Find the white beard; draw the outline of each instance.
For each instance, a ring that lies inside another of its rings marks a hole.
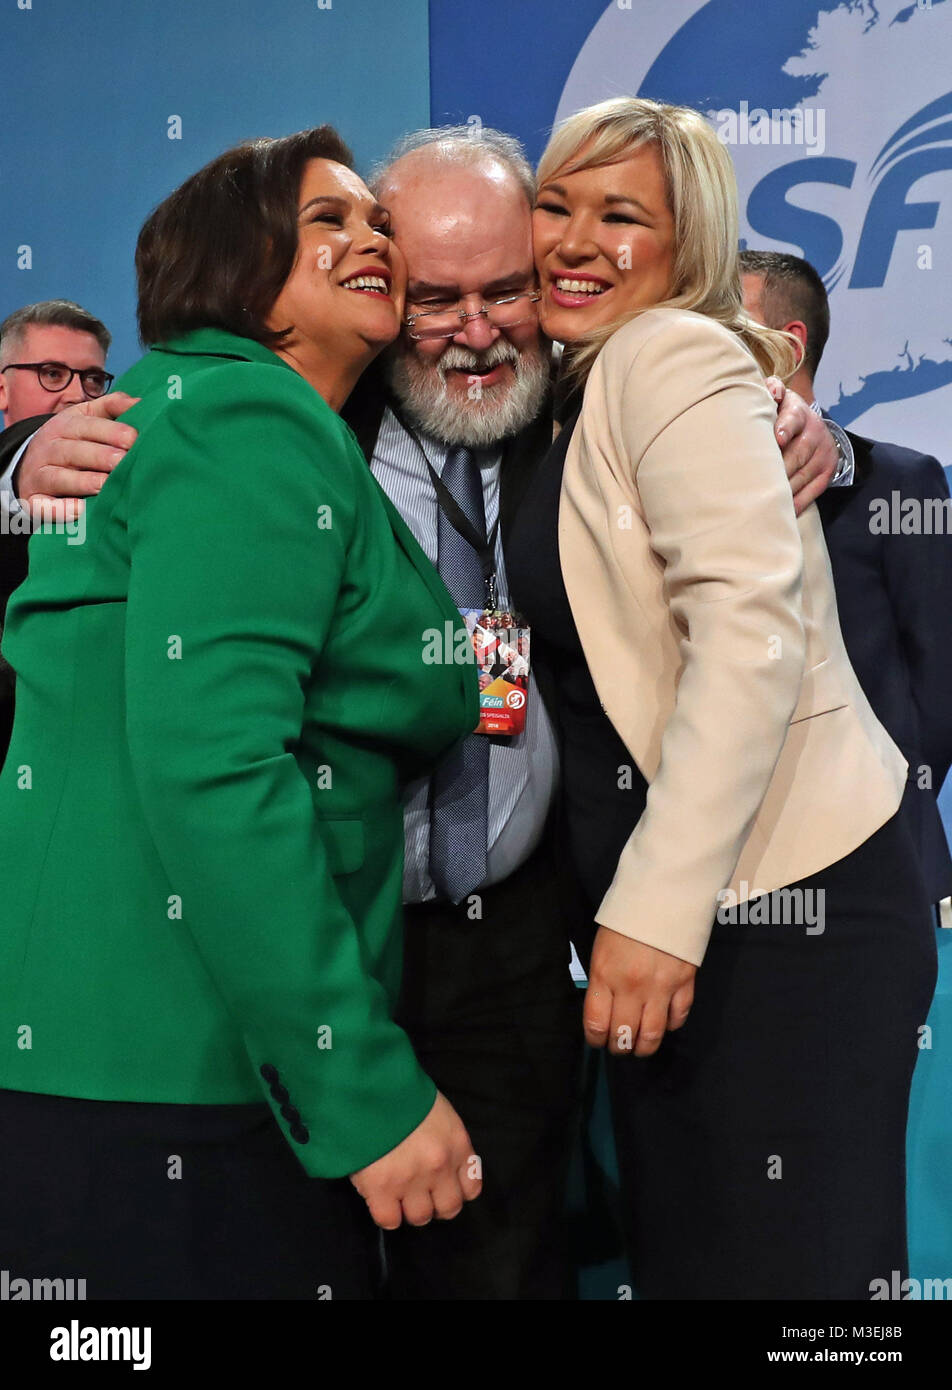
[[[519,432],[539,414],[549,382],[550,366],[547,348],[540,345],[520,353],[508,340],[500,338],[489,348],[479,352],[452,344],[432,363],[424,363],[413,350],[399,344],[389,351],[384,362],[389,385],[410,421],[424,433],[447,444],[483,449]],[[446,373],[450,368],[470,369],[490,367],[506,361],[511,362],[516,378],[510,386],[490,386],[462,399],[449,394],[446,387]]]

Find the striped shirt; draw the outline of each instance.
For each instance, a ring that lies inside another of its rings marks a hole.
[[[488,851],[485,887],[509,877],[538,846],[558,784],[558,758],[555,734],[532,675],[525,732],[514,738],[494,739],[489,750]],[[385,411],[371,460],[371,469],[431,562],[437,564],[438,506],[435,489],[418,446],[389,409]],[[434,898],[437,892],[429,876],[429,778],[422,778],[409,786],[404,803],[406,850],[403,901],[414,904]],[[487,533],[498,517],[501,449],[475,451],[481,468]],[[442,474],[448,446],[428,436],[416,435],[437,476]],[[500,607],[508,594],[501,536],[497,530],[495,549]]]

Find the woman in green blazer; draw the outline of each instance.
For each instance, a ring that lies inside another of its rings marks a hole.
[[[479,1191],[464,1125],[419,1066],[407,1036],[390,1019],[400,975],[401,789],[476,724],[475,669],[423,662],[430,630],[462,622],[444,586],[371,474],[352,435],[336,413],[363,367],[399,332],[405,273],[382,210],[350,168],[350,154],[329,127],[232,149],[190,179],[149,217],[137,246],[140,332],[152,349],[120,383],[140,401],[126,415],[139,440],[85,510],[85,535],[45,532],[30,540],[30,576],[10,604],[3,649],[19,681],[13,738],[0,783],[0,835],[17,871],[6,884],[0,946],[0,1217],[10,1277],[84,1277],[89,1298],[368,1297],[374,1227],[355,1187],[382,1226],[451,1216]]]

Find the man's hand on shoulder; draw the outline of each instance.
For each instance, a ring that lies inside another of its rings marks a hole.
[[[97,495],[110,473],[137,439],[137,431],[116,418],[134,405],[138,399],[121,392],[114,392],[94,400],[87,401],[56,414],[41,427],[30,442],[18,467],[15,485],[18,497],[34,519],[72,520],[83,510],[85,497]]]
[[[767,385],[778,407],[775,434],[783,456],[786,471],[793,493],[795,509],[798,516],[825,491],[833,477],[838,461],[836,446],[822,418],[814,413],[798,394],[785,386],[778,377],[767,378]]]

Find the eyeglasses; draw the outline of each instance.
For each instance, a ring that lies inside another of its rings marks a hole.
[[[79,377],[83,391],[87,398],[97,398],[108,392],[115,379],[114,375],[97,368],[83,369],[73,369],[62,363],[51,362],[9,364],[0,370],[30,370],[36,373],[40,384],[44,389],[52,393],[62,391],[68,388],[74,377]]]
[[[472,312],[465,311],[459,302],[412,313],[403,322],[411,339],[418,341],[449,338],[463,331],[467,322],[485,314],[489,323],[500,329],[508,329],[535,318],[535,310],[525,311],[541,299],[540,291],[526,291],[484,303],[480,309]]]

